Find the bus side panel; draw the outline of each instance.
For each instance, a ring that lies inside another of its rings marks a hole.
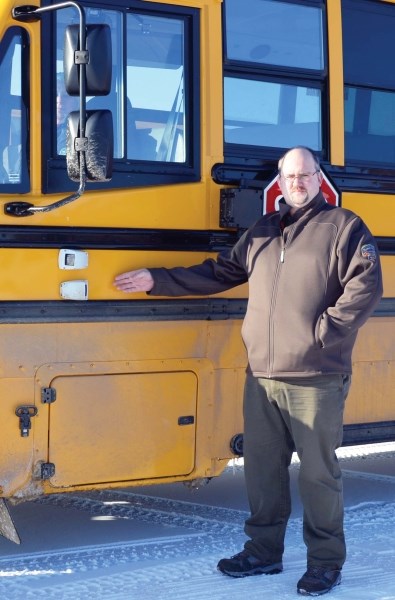
[[[43,492],[119,486],[203,478],[219,474],[231,457],[230,438],[241,431],[241,394],[246,355],[240,337],[240,321],[193,321],[160,321],[144,322],[3,324],[0,357],[3,370],[1,409],[6,427],[6,445],[2,448],[0,485],[6,494],[27,498]],[[37,406],[37,415],[31,418],[29,437],[21,437],[15,409],[21,404]],[[41,478],[41,466],[54,465],[54,472],[47,481]],[[51,401],[43,402],[43,392],[53,389],[56,394]],[[27,484],[30,476],[34,484]]]
[[[395,317],[372,317],[359,332],[355,349],[353,355],[353,376],[350,395],[346,402],[345,417],[345,424],[354,423],[358,424],[390,421],[394,419],[393,403],[389,400],[393,397],[395,386],[395,364],[394,351],[395,329]]]

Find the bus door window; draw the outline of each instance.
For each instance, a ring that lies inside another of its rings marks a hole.
[[[184,24],[182,19],[153,16],[147,14],[127,13],[126,18],[126,46],[123,42],[122,12],[90,8],[86,11],[88,24],[99,23],[109,24],[111,29],[113,61],[112,89],[108,96],[87,97],[87,110],[108,109],[112,111],[114,130],[114,158],[171,162],[182,162],[186,161],[185,136],[184,75]],[[65,26],[75,21],[74,9],[60,10],[57,16],[57,70],[58,74],[57,93],[57,155],[65,154],[65,122],[68,112],[78,109],[78,98],[67,98],[62,79],[63,73],[63,43]],[[122,76],[125,48],[126,52],[126,86]],[[59,105],[64,105],[65,111],[59,111]]]
[[[111,30],[112,50],[112,84],[110,94],[103,96],[87,96],[86,109],[91,110],[107,109],[112,112],[114,132],[114,158],[122,158],[124,154],[124,110],[122,73],[123,69],[123,52],[122,17],[119,11],[88,8],[86,12],[86,24],[108,24]],[[66,25],[78,23],[78,16],[74,8],[57,11],[57,58],[56,62],[57,78],[56,111],[57,126],[56,155],[66,155],[65,135],[68,112],[79,110],[79,98],[68,95],[64,87],[63,66],[63,56],[64,36]]]
[[[342,7],[344,73],[345,123],[345,152],[346,164],[361,163],[395,164],[395,71],[394,66],[395,44],[395,13],[394,6],[386,3],[352,0],[342,0]]]
[[[183,21],[179,19],[132,13],[127,16],[127,158],[138,160],[151,160],[167,162],[184,162],[186,158],[185,137],[184,74],[184,28]]]
[[[111,31],[112,55],[112,77],[110,94],[102,96],[86,96],[86,110],[109,109],[113,116],[114,154],[112,177],[106,188],[122,188],[191,182],[201,180],[200,103],[200,9],[169,4],[156,4],[122,0],[111,2],[111,8],[100,8],[104,0],[97,0],[99,6],[93,7],[93,0],[85,8],[86,24],[107,24]],[[79,15],[73,6],[57,11],[53,17],[56,30],[55,41],[49,36],[43,36],[43,69],[52,75],[43,81],[42,106],[42,128],[44,177],[43,190],[47,193],[72,190],[72,182],[67,175],[63,124],[68,113],[80,109],[77,95],[70,101],[64,115],[58,114],[58,103],[65,91],[63,70],[64,42],[65,28],[70,25],[79,25]],[[102,182],[89,182],[90,189],[104,186]],[[161,169],[156,168],[158,162],[162,163]]]
[[[28,149],[27,138],[27,123],[26,110],[23,91],[22,70],[22,63],[25,44],[23,40],[24,32],[18,28],[11,28],[2,40],[0,48],[0,95],[2,106],[0,120],[0,184],[16,186],[23,184],[23,180],[27,178],[27,153]],[[8,191],[2,187],[2,191]]]
[[[78,110],[79,107],[78,98],[68,95],[65,89],[63,72],[57,75],[56,113],[57,133],[57,154],[62,155],[66,155],[66,140],[67,118],[70,112]]]
[[[323,146],[322,133],[322,95],[324,67],[323,15],[320,3],[316,6],[289,2],[274,2],[270,0],[225,0],[225,30],[224,125],[225,144],[236,144],[282,148],[303,144],[321,152]]]

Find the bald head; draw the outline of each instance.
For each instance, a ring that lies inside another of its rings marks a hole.
[[[322,181],[319,162],[313,153],[308,148],[302,147],[295,147],[286,152],[280,160],[278,164],[279,170],[279,184],[284,198],[287,204],[296,209],[301,208],[309,203],[319,192]]]

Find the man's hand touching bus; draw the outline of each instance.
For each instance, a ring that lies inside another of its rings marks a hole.
[[[154,282],[153,278],[149,270],[145,269],[139,269],[123,273],[115,277],[114,284],[117,289],[125,293],[148,292],[153,288]]]

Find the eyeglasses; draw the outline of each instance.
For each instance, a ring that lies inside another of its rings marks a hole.
[[[287,182],[292,183],[293,183],[296,178],[297,180],[297,178],[303,182],[306,182],[317,173],[320,172],[317,170],[312,173],[302,173],[298,174],[282,175]]]

